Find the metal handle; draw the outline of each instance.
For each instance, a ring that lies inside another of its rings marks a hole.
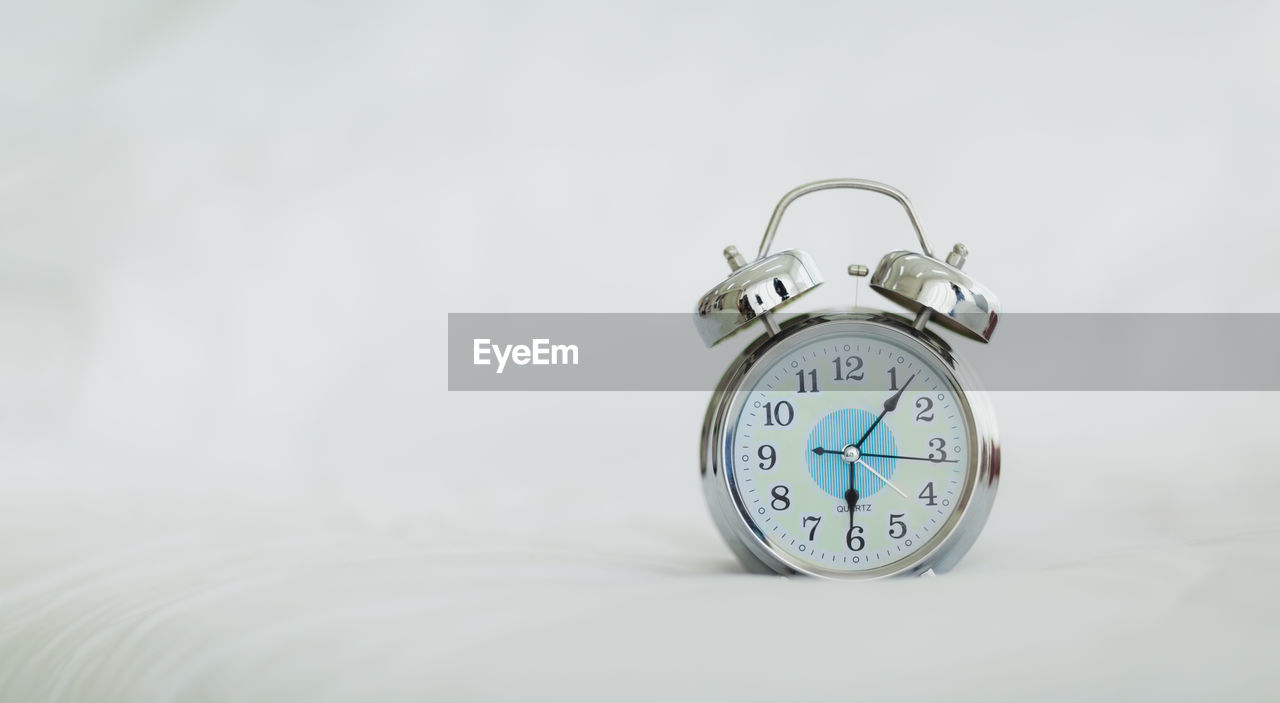
[[[904,193],[891,186],[874,181],[859,179],[831,179],[811,183],[800,186],[787,193],[779,202],[774,211],[763,238],[759,251],[758,258],[762,258],[767,255],[785,210],[795,200],[807,194],[825,189],[845,188],[866,190],[889,196],[903,206],[915,231],[924,254],[931,258],[935,258],[909,200]]]

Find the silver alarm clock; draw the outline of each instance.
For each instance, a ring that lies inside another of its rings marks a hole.
[[[711,347],[759,318],[766,331],[731,364],[710,402],[702,429],[701,473],[704,492],[715,523],[734,553],[752,571],[855,580],[945,572],[954,566],[976,540],[991,510],[999,477],[1000,457],[994,416],[975,376],[934,330],[936,326],[984,344],[992,338],[1000,308],[993,294],[961,271],[968,251],[960,243],[943,259],[935,257],[907,197],[892,186],[860,179],[835,179],[806,184],[786,194],[774,210],[755,261],[747,263],[733,246],[724,250],[733,273],[700,299],[695,320],[702,339]],[[849,265],[851,276],[871,275],[870,287],[913,314],[908,317],[881,311],[846,310],[801,314],[779,323],[773,312],[823,282],[813,258],[799,250],[768,253],[786,207],[805,194],[832,188],[864,189],[889,196],[904,207],[918,238],[921,252],[892,251],[883,258],[872,274],[865,266]]]

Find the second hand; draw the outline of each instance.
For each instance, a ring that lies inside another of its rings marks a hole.
[[[867,463],[860,458],[856,461],[869,471],[905,499],[908,499],[908,496],[896,486]]]

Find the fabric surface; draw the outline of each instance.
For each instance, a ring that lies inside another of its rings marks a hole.
[[[431,507],[495,489],[490,479],[472,475],[464,485],[432,483],[420,495],[422,515],[370,507],[318,489],[304,496],[189,488],[173,482],[88,489],[41,479],[4,497],[0,613],[0,687],[7,700],[419,700],[423,699],[739,697],[754,700],[833,693],[850,684],[867,695],[925,698],[943,687],[956,699],[1198,698],[1218,693],[1262,700],[1277,682],[1271,662],[1280,618],[1273,596],[1280,567],[1275,514],[1269,505],[1278,488],[1263,423],[1239,429],[1238,461],[1224,462],[1219,437],[1188,441],[1166,462],[1144,458],[1152,447],[1129,441],[1163,427],[1173,436],[1193,438],[1202,420],[1162,394],[1115,394],[1109,410],[1097,411],[1095,394],[1006,395],[998,405],[1006,420],[1005,479],[988,529],[960,568],[940,578],[847,585],[742,574],[706,518],[686,451],[655,465],[642,456],[588,469],[572,461],[526,463],[564,515],[526,516],[549,505],[509,498],[451,513]],[[1129,433],[1065,451],[1036,425],[1070,426],[1070,418],[1091,407],[1099,426],[1123,424],[1131,403],[1152,408],[1152,423],[1129,423]],[[1266,417],[1267,394],[1196,394],[1195,402],[1233,417]],[[569,437],[537,438],[528,430],[511,434],[526,450],[547,451]],[[462,452],[439,458],[496,474],[501,468]],[[515,422],[522,408],[485,414],[490,422]],[[661,404],[655,395],[631,399],[643,408]],[[650,504],[626,498],[637,492],[661,497]]]

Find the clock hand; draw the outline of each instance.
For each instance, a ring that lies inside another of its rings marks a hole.
[[[855,518],[855,511],[857,502],[859,498],[859,494],[857,490],[852,487],[853,471],[853,464],[850,464],[850,487],[845,494],[850,520],[850,529],[854,528]]]
[[[860,439],[853,445],[860,449],[861,446],[884,417],[888,413],[896,409],[899,399],[917,374],[913,374],[896,393],[885,401],[882,411]]]
[[[882,458],[887,458],[905,460],[911,460],[928,461],[934,463],[958,463],[958,460],[948,459],[941,460],[937,459],[931,459],[927,457],[921,457],[881,454],[860,452],[859,455],[863,457]],[[827,449],[820,447],[816,447],[810,451],[820,456],[827,454],[841,455],[842,451]]]
[[[913,460],[928,461],[934,463],[958,463],[958,460],[945,460],[931,459],[927,457],[918,457],[880,454],[867,453],[863,453],[860,455],[864,457],[885,458],[908,460]]]
[[[902,491],[868,464],[859,458],[856,463],[860,464],[905,499],[909,497]]]

